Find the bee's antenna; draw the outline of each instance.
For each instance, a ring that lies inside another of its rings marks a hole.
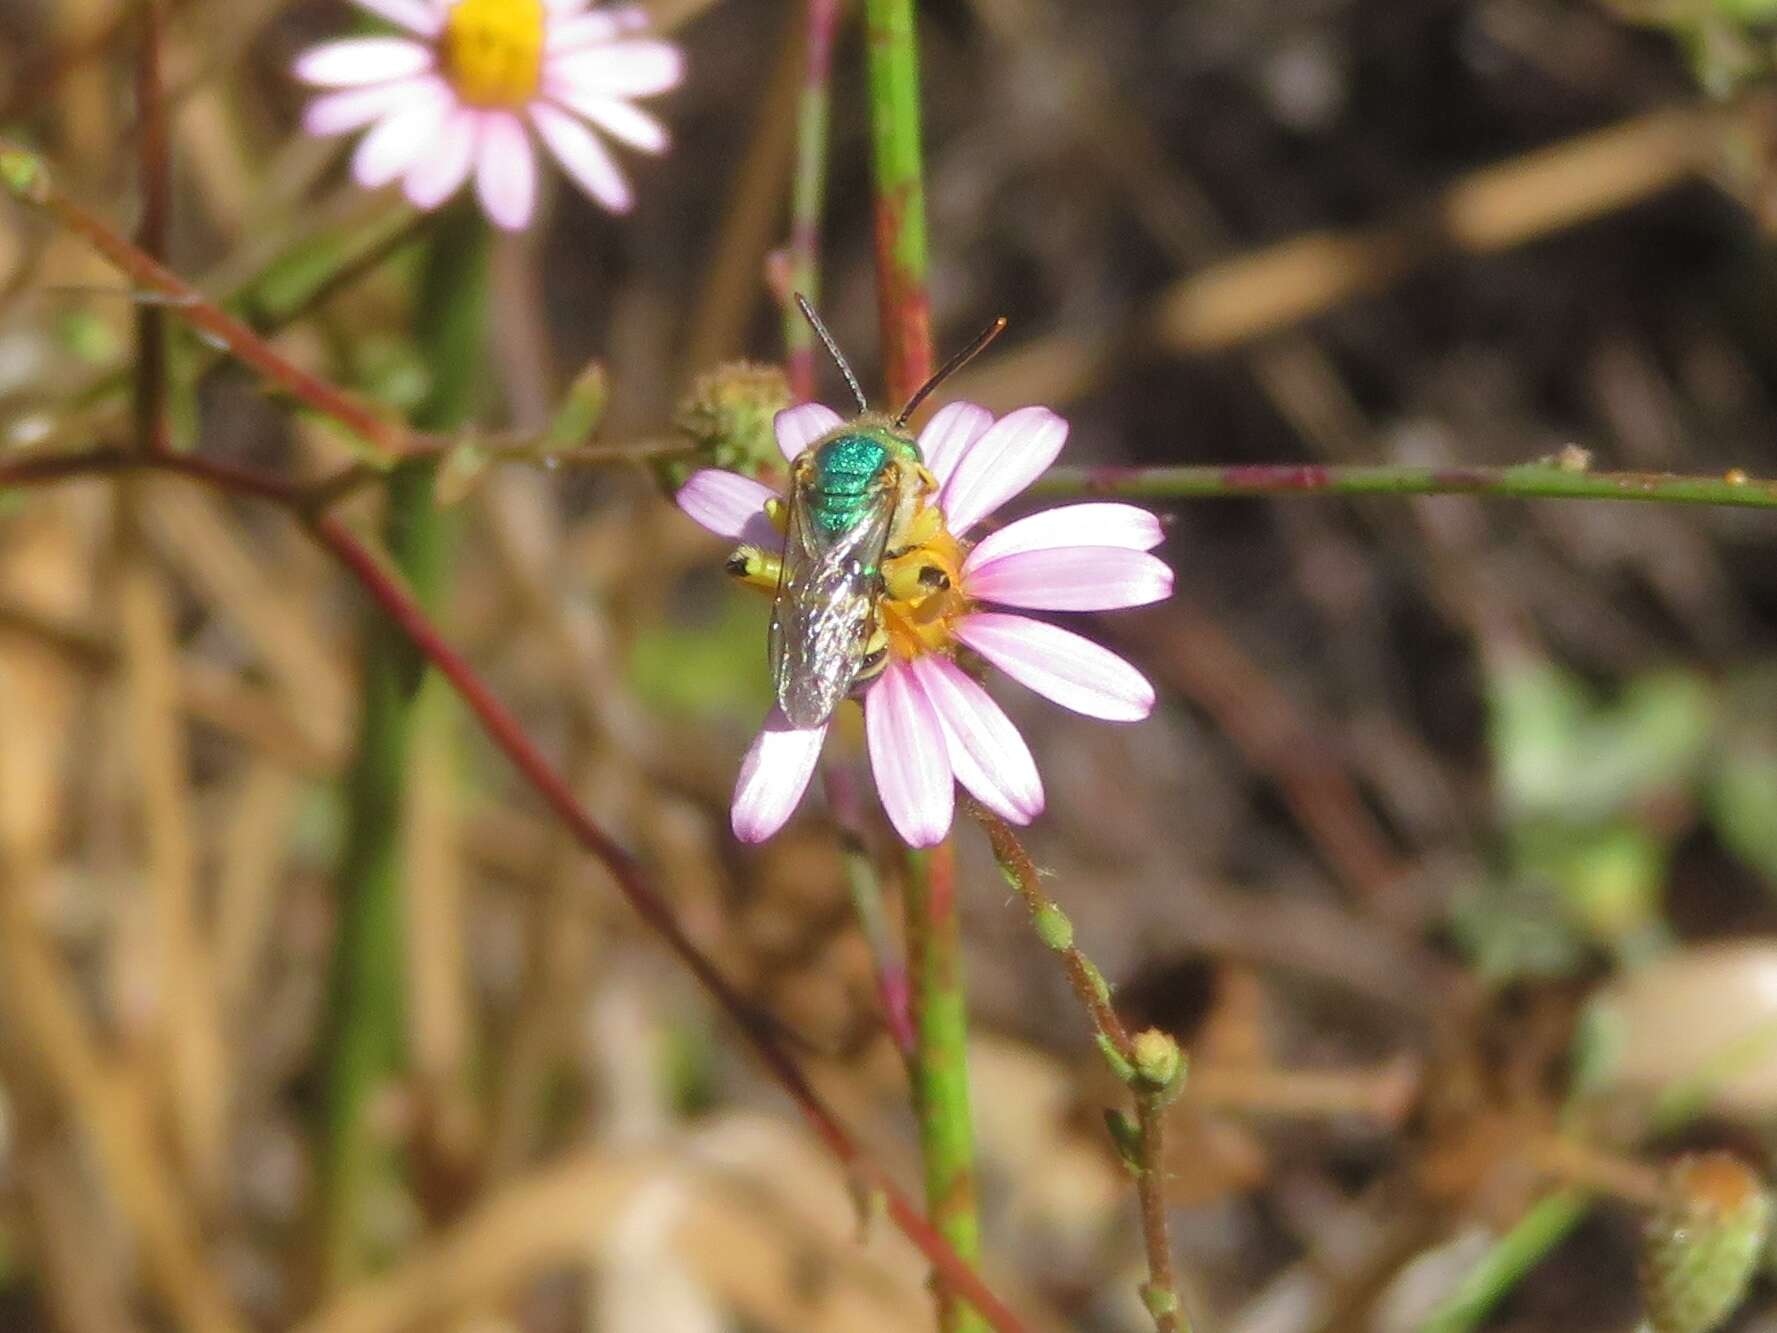
[[[979,333],[970,344],[948,361],[916,391],[896,418],[894,423],[897,428],[904,427],[917,408],[942,382],[961,369],[990,345],[1007,327],[1007,318],[1001,315]]]
[[[857,403],[861,413],[868,411],[867,400],[853,371],[831,335],[804,295],[794,292],[794,299],[802,314],[818,336],[845,379]]]

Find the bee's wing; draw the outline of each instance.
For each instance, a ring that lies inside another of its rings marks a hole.
[[[792,726],[803,728],[824,724],[849,691],[874,627],[881,562],[894,509],[892,492],[888,492],[848,529],[833,534],[816,522],[801,491],[792,489],[781,578],[771,624],[770,661],[778,704]]]

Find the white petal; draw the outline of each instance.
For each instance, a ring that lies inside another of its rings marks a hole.
[[[1145,552],[1160,544],[1164,535],[1157,516],[1129,504],[1095,502],[1063,506],[1023,517],[984,537],[972,550],[964,566],[965,572],[980,564],[1018,552],[1067,546],[1117,547]]]
[[[665,127],[657,118],[623,101],[612,98],[577,98],[570,100],[562,98],[562,104],[620,142],[645,153],[660,154],[670,148],[670,137]]]
[[[1045,407],[1025,407],[1000,418],[965,451],[941,493],[941,504],[952,532],[962,534],[1020,492],[1052,464],[1064,444],[1069,430],[1066,421]]]
[[[805,793],[817,763],[827,728],[792,729],[775,706],[741,764],[731,810],[731,825],[737,838],[753,844],[771,837],[788,820]]]
[[[907,664],[892,661],[865,696],[866,739],[879,796],[890,821],[905,842],[917,848],[934,846],[948,833],[954,810],[954,781],[941,722]]]
[[[779,411],[774,418],[774,427],[777,443],[786,460],[792,462],[817,439],[842,424],[842,420],[836,412],[820,403],[806,403]]]
[[[936,412],[919,435],[918,442],[925,464],[941,484],[948,481],[958,462],[967,451],[993,423],[993,416],[986,409],[971,403],[959,401],[947,404]]]
[[[692,475],[678,491],[675,500],[681,510],[706,529],[719,536],[771,550],[781,549],[782,539],[764,515],[764,506],[776,493],[760,483],[740,474],[718,469],[703,469]]]
[[[597,45],[550,57],[547,66],[549,92],[555,96],[606,97],[641,97],[662,93],[676,87],[684,77],[684,59],[679,47],[664,41],[642,39]]]
[[[519,230],[528,225],[534,209],[536,194],[536,163],[534,150],[522,122],[512,113],[491,113],[481,117],[479,141],[476,151],[475,175],[477,194],[488,217],[498,226],[507,230]]]
[[[957,626],[957,637],[1017,681],[1066,708],[1093,717],[1116,721],[1136,721],[1151,714],[1155,697],[1153,688],[1138,671],[1116,654],[1070,631],[1025,617],[998,613],[977,613],[964,618]]]
[[[550,55],[608,42],[620,36],[644,30],[649,23],[646,11],[638,6],[605,7],[591,13],[570,15],[564,8],[549,25],[545,48]]]
[[[986,806],[1012,823],[1027,824],[1044,809],[1044,792],[1036,764],[1017,729],[983,688],[946,657],[930,655],[915,659],[911,666],[943,726],[949,759],[957,780]]]
[[[442,6],[426,3],[422,0],[354,0],[360,8],[423,37],[436,37],[443,27],[446,12]]]
[[[445,89],[436,76],[426,75],[416,78],[327,93],[312,100],[304,110],[303,127],[308,134],[323,137],[360,129],[421,97],[444,94]]]
[[[431,47],[400,37],[360,37],[329,42],[306,51],[295,63],[292,71],[300,81],[322,87],[354,87],[411,77],[433,69],[434,57]]]
[[[532,121],[552,155],[579,187],[595,201],[612,213],[625,213],[633,206],[633,198],[627,182],[609,152],[586,127],[563,111],[540,101],[529,108]]]
[[[404,190],[410,202],[423,211],[434,209],[457,192],[467,180],[473,165],[480,132],[481,114],[469,107],[458,107],[449,114],[431,152],[421,157],[408,172],[404,181]]]
[[[375,125],[359,143],[352,160],[354,178],[366,189],[377,189],[405,174],[431,145],[441,130],[452,102],[439,85],[439,91],[425,91]]]
[[[1165,599],[1173,590],[1173,571],[1162,561],[1147,552],[1116,547],[1061,547],[1018,552],[975,565],[966,572],[964,586],[970,598],[1010,606],[1041,610],[1100,611],[1145,605]]]

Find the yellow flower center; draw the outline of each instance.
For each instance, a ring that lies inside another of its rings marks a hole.
[[[539,91],[546,31],[546,14],[543,0],[458,0],[448,15],[443,40],[444,68],[452,84],[465,103],[480,107],[522,108]]]
[[[887,634],[890,653],[902,662],[929,653],[948,650],[955,643],[954,624],[970,607],[962,589],[961,569],[966,553],[961,542],[945,528],[941,511],[932,505],[921,508],[909,526],[904,549],[883,563],[884,591],[879,603],[881,630]]]

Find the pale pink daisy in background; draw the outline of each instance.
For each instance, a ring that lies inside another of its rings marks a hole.
[[[940,485],[931,502],[943,519],[917,549],[883,563],[888,582],[877,611],[890,643],[887,665],[864,689],[865,735],[879,796],[896,831],[912,847],[933,846],[947,834],[954,814],[954,786],[958,781],[986,807],[1013,823],[1027,824],[1044,808],[1044,788],[1028,746],[1004,712],[955,656],[966,648],[1025,686],[1078,713],[1113,721],[1139,721],[1154,708],[1154,689],[1138,670],[1114,653],[1069,630],[990,606],[1047,611],[1101,611],[1164,600],[1172,591],[1172,571],[1150,551],[1163,540],[1159,521],[1145,510],[1118,503],[1074,503],[1020,518],[972,543],[962,539],[1049,468],[1067,439],[1067,422],[1046,408],[1027,406],[996,420],[986,409],[960,401],[938,411],[917,438],[926,465]],[[800,803],[815,769],[829,724],[797,730],[775,705],[743,762],[732,805],[732,826],[742,841],[760,842],[779,830]],[[784,542],[764,512],[776,492],[743,475],[712,469],[693,475],[676,496],[683,511],[713,533],[775,554]],[[786,410],[776,418],[777,444],[790,461],[842,422],[837,413],[811,403]],[[897,593],[892,566],[936,567],[945,572],[944,588],[920,588],[915,601]]]
[[[583,0],[354,0],[361,8],[402,28],[404,35],[361,36],[331,41],[308,50],[294,63],[296,77],[329,91],[309,104],[303,122],[309,133],[324,136],[366,130],[351,159],[354,178],[371,190],[398,181],[417,208],[436,209],[472,179],[483,210],[501,228],[522,229],[534,216],[538,187],[537,139],[572,181],[607,210],[625,213],[634,203],[630,186],[600,134],[645,153],[661,153],[669,146],[666,128],[631,102],[675,87],[683,79],[683,55],[673,43],[635,36],[648,24],[644,11],[634,5],[588,10]]]

